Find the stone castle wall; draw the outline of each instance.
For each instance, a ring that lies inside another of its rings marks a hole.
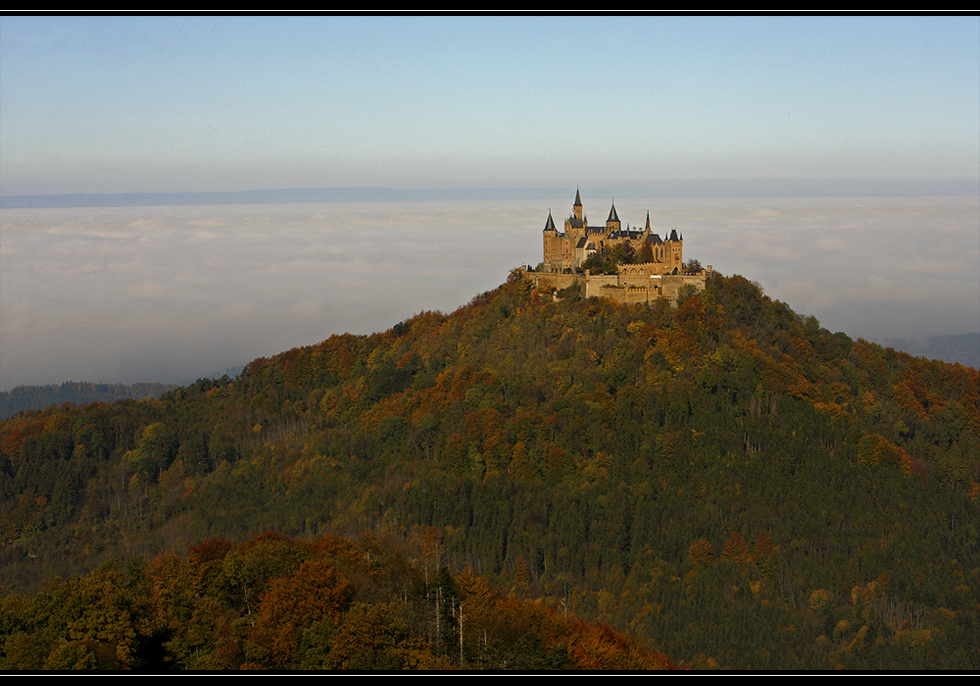
[[[576,285],[582,297],[602,297],[625,303],[653,302],[662,297],[671,302],[676,302],[681,288],[688,284],[692,285],[699,291],[704,289],[711,268],[692,275],[654,275],[640,274],[638,268],[643,265],[622,265],[618,275],[565,274],[561,273],[528,271],[527,267],[523,267],[524,278],[540,291],[554,290],[560,291]]]

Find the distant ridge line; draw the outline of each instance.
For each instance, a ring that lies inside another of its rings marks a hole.
[[[239,191],[65,194],[0,195],[0,209],[210,205],[360,202],[531,199],[565,196],[568,187],[530,187],[439,189],[404,189],[360,186],[354,187],[259,189]],[[654,180],[630,187],[596,188],[592,195],[605,198],[615,193],[617,198],[640,197],[750,197],[817,196],[853,197],[870,196],[977,196],[980,191],[980,180],[971,178],[929,179],[771,179],[688,179]]]
[[[557,189],[524,188],[520,189],[412,189],[406,190],[383,187],[344,187],[340,188],[266,189],[239,191],[89,194],[25,195],[0,196],[0,208],[9,209],[40,208],[156,206],[230,205],[249,204],[324,203],[337,202],[480,199],[534,198],[557,193]]]

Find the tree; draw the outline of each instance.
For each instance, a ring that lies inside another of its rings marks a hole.
[[[654,258],[652,247],[649,242],[644,242],[636,255],[636,263],[649,263],[653,262]]]
[[[753,561],[751,553],[740,531],[735,531],[731,533],[726,541],[722,554],[722,558],[738,564],[751,564]]]
[[[697,539],[690,544],[688,554],[688,563],[694,567],[705,565],[711,562],[713,558],[713,554],[711,545],[706,539]]]
[[[697,274],[701,272],[703,268],[700,262],[694,258],[690,258],[683,266],[683,270],[682,270],[684,274]]]

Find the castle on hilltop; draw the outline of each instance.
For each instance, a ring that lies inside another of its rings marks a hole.
[[[665,240],[651,230],[649,210],[644,231],[623,229],[613,201],[605,226],[589,226],[584,214],[580,194],[577,189],[571,215],[564,222],[564,232],[558,233],[550,210],[544,229],[543,271],[560,272],[568,270],[579,271],[590,255],[621,248],[624,254],[634,256],[633,261],[644,268],[646,274],[679,274],[683,268],[683,239],[674,228]]]
[[[673,228],[665,239],[651,230],[649,210],[644,230],[623,229],[613,201],[604,226],[589,226],[583,211],[580,193],[577,188],[571,215],[565,219],[563,231],[559,233],[550,210],[543,230],[543,261],[536,270],[525,269],[525,277],[537,287],[562,290],[579,283],[584,297],[595,296],[611,298],[623,302],[649,302],[662,298],[676,302],[682,286],[691,285],[698,291],[703,289],[712,267],[692,269],[683,263],[683,237]],[[604,259],[607,266],[606,273],[592,274],[592,269]],[[617,273],[607,273],[610,259]]]

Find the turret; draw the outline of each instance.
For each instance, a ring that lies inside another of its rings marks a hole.
[[[621,223],[615,208],[614,202],[613,201],[606,223],[607,232],[619,232],[621,229]]]
[[[683,267],[683,241],[675,229],[671,229],[669,237],[669,246],[667,258],[668,268],[679,274]]]
[[[579,191],[577,188],[572,214],[565,220],[565,233],[570,237],[576,237],[585,235],[586,231],[587,222],[584,217],[583,208]]]
[[[552,232],[557,233],[556,225],[553,220],[552,214],[549,208],[549,214],[544,228],[544,232]]]

